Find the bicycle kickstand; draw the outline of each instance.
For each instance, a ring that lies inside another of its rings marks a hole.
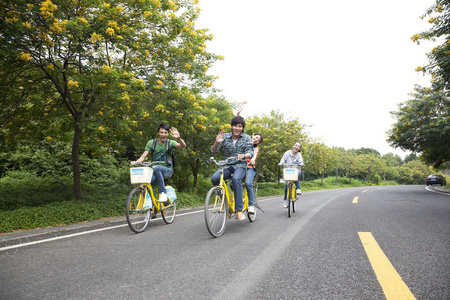
[[[255,207],[261,211],[261,212],[265,213],[265,211],[257,204],[255,204]]]

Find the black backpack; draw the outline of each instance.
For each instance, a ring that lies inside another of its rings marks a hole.
[[[167,138],[165,143],[166,149],[166,161],[170,167],[171,166],[173,169],[175,166],[175,157],[174,153],[170,148],[170,140],[168,139]],[[156,147],[156,144],[158,140],[157,138],[153,140],[153,144],[151,150],[151,158],[153,161],[153,154]]]

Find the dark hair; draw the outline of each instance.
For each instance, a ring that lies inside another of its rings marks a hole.
[[[255,133],[252,135],[259,135],[260,139],[259,143],[260,145],[263,141],[263,135],[260,133]]]
[[[245,128],[245,119],[243,117],[239,116],[236,116],[232,118],[231,122],[231,126],[237,125],[238,124],[242,124],[243,128]]]
[[[163,123],[158,125],[158,129],[157,131],[158,133],[160,129],[163,129],[169,132],[170,132],[170,126],[166,124]]]

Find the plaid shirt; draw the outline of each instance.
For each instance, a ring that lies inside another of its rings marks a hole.
[[[252,140],[250,136],[244,133],[240,135],[235,144],[233,142],[232,133],[225,133],[224,136],[225,140],[218,144],[217,152],[211,152],[214,153],[218,153],[221,148],[225,147],[225,159],[229,157],[235,157],[239,154],[245,154],[249,153],[252,158],[253,154],[253,145]],[[245,160],[238,163],[232,165],[234,166],[247,168],[247,164]]]

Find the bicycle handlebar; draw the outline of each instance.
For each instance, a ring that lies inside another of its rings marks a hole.
[[[154,165],[155,164],[162,164],[166,162],[164,161],[155,161],[151,162],[146,162],[131,164],[130,162],[130,166],[134,166],[143,165],[145,167],[150,167]]]
[[[301,167],[306,166],[302,163],[300,164],[279,164],[277,165],[281,167],[282,166],[286,168],[299,167]]]
[[[242,159],[238,160],[237,157],[229,157],[221,161],[217,161],[214,157],[209,157],[211,158],[202,163],[202,165],[205,164],[212,162],[219,166],[223,166],[227,165],[230,161],[235,161],[237,163],[239,161],[246,161],[246,159]]]

